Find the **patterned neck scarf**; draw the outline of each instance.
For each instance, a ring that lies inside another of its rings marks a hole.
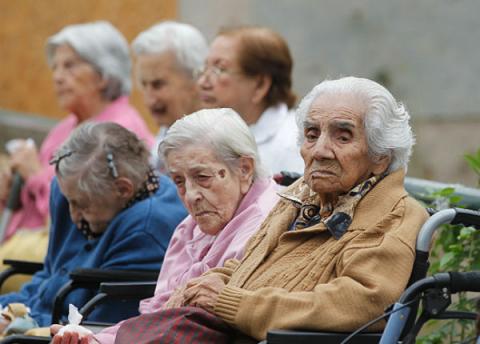
[[[127,203],[124,207],[123,210],[128,208],[132,206],[136,203],[143,200],[148,198],[155,194],[159,187],[159,179],[157,174],[151,168],[147,174],[147,178],[143,184],[136,193]],[[92,240],[99,237],[104,233],[96,233],[92,232],[88,223],[88,222],[82,219],[80,222],[80,227],[78,228],[82,233],[88,240]]]
[[[380,180],[384,178],[385,174],[378,176],[374,176],[356,186],[347,193],[339,197],[335,205],[331,203],[324,204],[320,208],[320,198],[318,194],[314,194],[302,202],[296,198],[285,195],[280,195],[290,200],[299,209],[299,213],[291,227],[292,230],[296,230],[310,227],[321,222],[324,223],[328,230],[335,239],[339,240],[351,224],[355,209],[359,202]]]

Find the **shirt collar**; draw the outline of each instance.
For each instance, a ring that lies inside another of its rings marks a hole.
[[[266,142],[270,140],[278,133],[278,129],[285,120],[289,113],[287,105],[285,103],[281,103],[274,106],[269,107],[264,111],[260,117],[257,122],[249,126],[250,129],[255,138],[257,145]]]

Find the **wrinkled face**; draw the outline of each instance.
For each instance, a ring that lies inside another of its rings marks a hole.
[[[304,124],[304,142],[301,148],[301,153],[305,163],[305,179],[308,185],[316,192],[327,197],[335,197],[348,191],[358,184],[374,175],[378,175],[385,171],[390,160],[384,159],[377,163],[372,162],[368,154],[368,149],[364,124],[365,105],[357,98],[351,95],[339,94],[341,95],[319,96],[312,104]]]
[[[52,61],[52,70],[55,89],[60,106],[66,110],[73,113],[77,113],[88,107],[91,102],[102,97],[102,90],[106,87],[106,82],[90,63],[84,60],[69,45],[65,44],[57,46]]]
[[[168,169],[172,179],[176,185],[178,193],[190,214],[195,220],[203,232],[210,235],[216,235],[233,217],[243,197],[249,189],[251,179],[245,182],[239,174],[232,172],[226,164],[218,160],[213,150],[204,146],[189,145],[178,151],[171,151],[166,158]]]
[[[198,83],[200,90],[200,98],[204,107],[211,108],[230,107],[242,115],[249,106],[252,100],[256,85],[256,80],[243,74],[238,59],[239,48],[240,50],[238,39],[234,37],[223,36],[219,36],[212,41],[206,61],[205,72],[198,78]]]
[[[104,232],[110,222],[123,207],[124,201],[114,195],[107,200],[96,197],[90,197],[86,194],[78,190],[77,184],[78,180],[74,177],[69,178],[58,178],[60,189],[68,201],[70,214],[73,223],[79,228],[81,220],[85,220],[89,225],[92,232],[96,233],[100,233]]]
[[[178,66],[175,56],[171,51],[159,54],[147,54],[139,55],[136,60],[136,72],[139,85],[144,98],[144,103],[150,112],[158,126],[169,126],[184,115],[190,114],[198,109],[199,100],[196,85],[196,81],[190,77]]]

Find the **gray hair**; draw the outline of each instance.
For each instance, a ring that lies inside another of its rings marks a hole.
[[[49,38],[46,47],[46,52],[48,61],[51,67],[56,48],[61,45],[67,44],[73,48],[79,56],[91,64],[102,76],[107,81],[107,85],[102,95],[107,100],[114,100],[123,95],[129,95],[131,88],[131,62],[128,44],[123,35],[111,24],[105,21],[98,21],[90,23],[70,25],[65,27],[59,32]]]
[[[300,131],[299,140],[301,144],[304,139],[304,122],[314,100],[323,95],[348,94],[359,96],[365,102],[366,108],[364,123],[366,132],[369,154],[374,160],[386,156],[391,158],[387,172],[390,173],[404,167],[406,171],[415,141],[409,122],[410,116],[404,105],[396,101],[392,94],[384,87],[372,80],[354,77],[346,77],[335,80],[326,80],[317,85],[302,100],[297,110],[297,124]]]
[[[195,112],[178,120],[169,128],[165,138],[159,145],[159,152],[165,162],[169,153],[173,151],[180,151],[187,145],[205,145],[211,147],[217,154],[217,158],[224,162],[233,170],[238,168],[239,157],[249,157],[253,159],[254,165],[254,180],[264,177],[267,175],[260,160],[255,140],[248,127],[242,119],[233,109],[227,108],[219,109],[206,109]]]
[[[136,190],[143,184],[150,170],[148,150],[142,141],[138,139],[136,135],[125,128],[113,122],[105,122],[99,123],[87,122],[74,130],[68,139],[57,152],[54,162],[56,166],[56,173],[59,178],[76,178],[79,191],[83,192],[90,196],[102,197],[111,194],[115,179],[119,177],[125,177],[131,180]]]
[[[190,25],[173,21],[164,21],[153,26],[139,34],[134,40],[132,44],[132,49],[136,55],[149,54],[160,54],[169,51],[174,52],[178,65],[193,78],[196,72],[202,69],[208,50],[208,45],[206,39],[199,30]]]

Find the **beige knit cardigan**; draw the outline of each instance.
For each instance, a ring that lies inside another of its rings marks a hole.
[[[289,200],[280,200],[247,245],[245,256],[241,261],[229,260],[223,268],[217,268],[206,273],[217,273],[225,280],[226,286],[219,295],[215,305],[215,313],[233,326],[246,334],[259,340],[264,339],[269,329],[300,329],[330,331],[351,331],[381,314],[387,306],[397,300],[407,283],[412,269],[416,236],[421,226],[428,216],[424,208],[407,194],[403,186],[405,172],[397,171],[387,176],[374,187],[359,203],[348,231],[338,241],[331,237],[322,223],[298,231],[286,231],[297,215],[297,210]],[[299,180],[285,191],[302,199],[308,195],[298,193],[305,189],[303,180]],[[370,329],[377,330],[383,327],[382,323]]]

